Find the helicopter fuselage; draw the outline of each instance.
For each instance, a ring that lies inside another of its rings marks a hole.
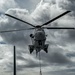
[[[36,28],[35,31],[35,33],[30,35],[30,36],[32,40],[32,45],[29,45],[30,49],[29,48],[31,54],[33,51],[33,50],[37,50],[36,51],[37,54],[40,50],[44,50],[47,54],[48,50],[47,52],[48,44],[45,44],[46,39],[46,35],[44,29],[42,28]]]
[[[35,30],[34,37],[34,44],[36,48],[39,47],[37,48],[42,48],[43,47],[45,43],[46,37],[44,30],[41,28],[39,28]]]

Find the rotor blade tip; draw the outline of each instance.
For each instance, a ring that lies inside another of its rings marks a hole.
[[[68,11],[66,12],[70,12],[72,11]]]
[[[5,15],[8,15],[6,12]]]

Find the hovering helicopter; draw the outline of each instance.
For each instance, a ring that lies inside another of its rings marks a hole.
[[[46,26],[50,23],[65,15],[71,11],[67,11],[63,13],[56,17],[45,23],[41,25],[38,25],[36,26],[32,24],[20,19],[8,14],[5,14],[5,15],[20,21],[29,25],[33,27],[32,28],[24,29],[12,30],[4,31],[0,31],[0,33],[11,32],[16,31],[29,30],[35,29],[34,34],[30,34],[30,37],[32,41],[32,45],[29,45],[29,48],[30,54],[35,50],[36,50],[36,54],[42,50],[44,50],[47,54],[48,52],[48,48],[49,44],[45,44],[46,40],[46,35],[44,29],[75,29],[75,28],[71,27],[43,27]]]

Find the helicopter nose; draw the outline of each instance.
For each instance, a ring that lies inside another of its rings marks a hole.
[[[40,31],[36,33],[35,36],[36,41],[37,40],[41,40],[45,39],[45,34],[42,32]]]
[[[38,32],[38,35],[43,36],[44,34],[42,32]]]

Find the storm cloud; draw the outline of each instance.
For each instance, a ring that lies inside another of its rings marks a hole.
[[[50,24],[49,25],[49,26],[58,27],[56,26],[63,27],[75,27],[75,9],[74,10],[75,5],[75,1],[74,0],[70,1],[72,0],[44,0],[46,1],[41,0],[40,2],[34,0],[34,2],[31,0],[26,1],[26,0],[21,1],[19,0],[8,0],[8,2],[5,0],[1,0],[0,5],[0,11],[3,12],[7,13],[23,20],[35,25],[35,27],[38,23],[40,25],[46,22],[62,13],[68,10],[72,11],[72,12],[57,20]],[[75,54],[74,56],[75,48],[75,37],[74,30],[45,30],[46,34],[48,35],[47,38],[46,43],[48,43],[49,44],[48,53],[47,55],[45,52],[41,51],[41,61],[43,70],[46,75],[52,74],[53,75],[60,75],[62,73],[63,75],[63,73],[67,75],[73,75],[75,74],[74,69],[75,71],[75,64],[74,66],[75,60]],[[31,55],[29,54],[28,45],[32,43],[31,42],[29,35],[34,32],[33,30],[27,31],[27,30],[25,31],[21,31],[5,33],[0,33],[1,37],[1,42],[2,40],[4,44],[5,43],[12,45],[16,45],[17,49],[17,72],[23,74],[28,70],[34,69],[32,71],[32,75],[33,73],[34,72],[38,72],[39,65],[39,61],[38,57],[36,58],[35,52]],[[25,28],[29,28],[32,27],[28,25],[13,19],[2,14],[0,14],[0,31],[5,30],[20,29]],[[12,51],[13,53],[13,47],[7,47],[7,51],[5,55],[5,52],[3,46],[1,46],[0,49],[4,51],[3,54],[4,55],[3,58],[1,54],[0,58],[1,57],[0,61],[1,65],[7,70],[4,72],[8,72],[11,73],[13,69],[13,59],[12,61],[13,56]],[[7,61],[7,62],[4,61],[8,60]],[[36,9],[35,7],[36,4]],[[4,73],[3,75],[5,75]],[[70,73],[67,73],[68,72]]]

